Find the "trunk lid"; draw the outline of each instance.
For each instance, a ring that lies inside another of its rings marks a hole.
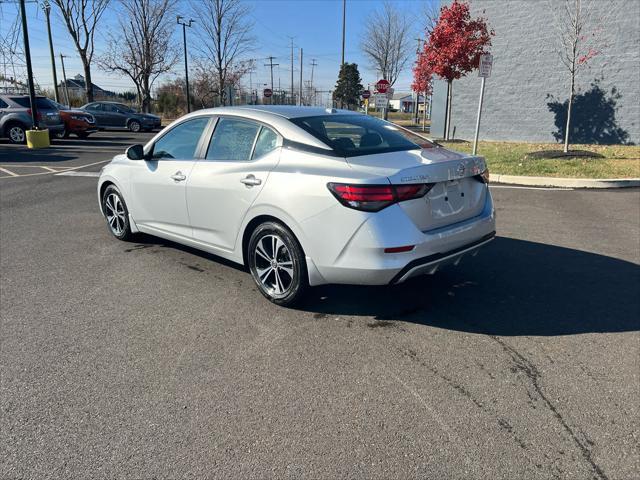
[[[387,177],[391,184],[397,185],[421,183],[435,184],[426,196],[418,199],[401,202],[400,206],[422,232],[428,231],[466,220],[480,214],[484,208],[487,190],[486,185],[474,177],[483,172],[486,167],[484,158],[468,155],[438,147],[432,148],[350,157],[346,160],[352,168],[369,173]]]

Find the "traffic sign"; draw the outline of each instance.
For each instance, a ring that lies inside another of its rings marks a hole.
[[[375,102],[375,108],[387,108],[388,104],[388,98],[386,94],[383,94],[379,93],[374,96]]]
[[[264,97],[268,98],[272,96],[273,92],[270,88],[265,88],[263,91],[263,93]]]
[[[371,94],[372,93],[368,90],[364,90],[361,95],[363,99],[367,99],[370,98]]]
[[[386,79],[380,79],[376,84],[376,88],[377,92],[382,93],[386,93],[388,88],[389,88],[390,84]]]
[[[484,54],[480,56],[479,71],[479,77],[487,78],[490,77],[492,65],[493,58],[491,54]]]

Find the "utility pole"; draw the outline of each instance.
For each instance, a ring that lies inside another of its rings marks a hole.
[[[185,17],[178,15],[177,18],[177,24],[181,25],[183,29],[183,38],[184,56],[185,74],[186,96],[186,101],[187,113],[191,112],[191,105],[188,72],[187,44],[186,35],[186,27],[191,27],[193,22],[196,20],[190,19],[188,22],[181,20]]]
[[[45,0],[42,5],[42,7],[45,13],[48,35],[51,62],[52,66],[52,72],[54,87],[54,91],[55,101],[59,103],[58,85],[57,78],[55,59],[54,51],[53,47],[51,30],[50,17],[51,6],[48,0]]]
[[[341,66],[344,65],[345,61],[345,42],[346,20],[346,0],[343,0],[343,12],[342,33],[342,49],[341,62]]]
[[[291,42],[291,56],[290,89],[290,93],[291,97],[290,102],[293,106],[295,104],[294,81],[294,46],[293,41],[294,37],[289,37]]]
[[[310,88],[310,96],[312,91],[313,93],[313,85],[314,67],[318,65],[317,64],[316,59],[312,59],[311,66]],[[315,105],[315,92],[313,95],[313,105]]]
[[[276,57],[270,56],[266,58],[269,60],[269,64],[264,64],[264,66],[269,66],[270,68],[270,81],[271,79],[270,88],[273,94],[273,85],[274,87],[273,80],[273,68],[274,66],[278,66],[280,64],[274,64],[273,61]],[[270,103],[274,102],[273,101],[270,97]]]
[[[66,100],[66,105],[70,106],[70,102],[67,83],[65,67],[64,63],[64,59],[66,56],[62,54],[60,54],[61,63],[63,75],[64,87],[65,94]]]
[[[419,107],[419,103],[420,92],[414,92],[416,96],[415,105],[413,116],[414,118],[414,122],[417,126],[419,117],[418,111]],[[423,41],[421,38],[416,38],[417,44],[416,54],[418,58],[417,57],[417,62],[421,53],[421,49]],[[426,97],[424,100],[425,102],[424,106],[426,109]]]
[[[299,94],[300,98],[299,101],[299,105],[302,106],[303,104],[303,50],[304,49],[300,48],[300,79]]]
[[[20,0],[20,9],[22,24],[24,46],[28,81],[28,85],[31,110],[32,130],[37,130],[38,126],[37,117],[38,119],[34,82],[31,62],[30,47],[29,42],[27,20],[25,4],[25,0]]]

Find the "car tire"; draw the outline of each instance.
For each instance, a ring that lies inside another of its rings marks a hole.
[[[11,144],[26,144],[26,131],[25,127],[21,124],[17,123],[10,123],[5,130],[6,134]]]
[[[133,236],[130,226],[128,209],[121,193],[114,185],[109,185],[105,190],[102,197],[102,203],[103,211],[107,224],[107,226],[112,235],[120,240],[126,241],[131,239]]]
[[[53,138],[56,139],[61,139],[68,138],[69,136],[69,134],[65,128],[64,130],[56,132],[53,134]]]
[[[89,136],[89,134],[84,132],[80,132],[76,133],[77,137],[81,139],[87,139]]]
[[[135,120],[131,120],[128,125],[129,130],[132,132],[136,133],[140,132],[142,127],[140,123],[141,122],[139,122]]]
[[[291,306],[300,300],[308,288],[308,279],[305,256],[303,250],[292,232],[282,225],[276,222],[269,221],[261,224],[253,231],[248,243],[247,258],[250,272],[260,292],[270,301],[281,306]]]

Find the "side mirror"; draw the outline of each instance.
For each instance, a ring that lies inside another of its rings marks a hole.
[[[142,145],[138,144],[137,144],[127,148],[126,153],[127,158],[131,160],[141,160],[145,159],[144,149]]]

